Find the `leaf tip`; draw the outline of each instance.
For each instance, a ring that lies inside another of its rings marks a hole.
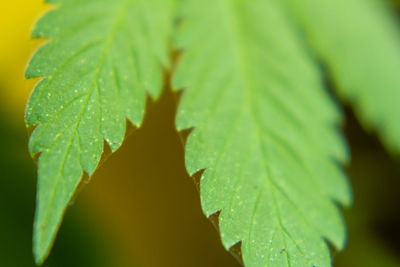
[[[34,253],[34,258],[36,266],[42,266],[44,262],[44,258],[41,257]]]
[[[50,250],[48,244],[47,246],[42,242],[37,240],[39,240],[35,234],[33,248],[33,253],[35,264],[38,266],[42,266],[45,260],[48,258]]]
[[[56,225],[49,225],[48,222],[44,222],[43,218],[40,220],[38,215],[36,215],[34,226],[33,243],[33,254],[36,266],[41,266],[49,256],[55,240],[55,238],[59,228],[59,225],[55,226]]]

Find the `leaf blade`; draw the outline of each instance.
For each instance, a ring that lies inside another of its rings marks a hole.
[[[99,1],[86,1],[51,1],[59,6],[52,10],[39,21],[33,32],[34,37],[47,38],[52,39],[38,50],[29,64],[26,73],[26,78],[44,77],[37,85],[27,105],[26,118],[26,125],[36,127],[31,136],[29,147],[33,155],[40,153],[39,160],[37,206],[34,228],[34,252],[37,263],[41,264],[47,256],[53,243],[65,211],[85,172],[92,176],[103,152],[103,138],[114,151],[119,148],[124,138],[127,118],[136,125],[140,125],[144,112],[146,91],[153,97],[159,96],[162,85],[162,66],[167,67],[170,12],[170,2],[158,0],[146,1],[139,0]]]
[[[349,157],[346,147],[336,128],[341,119],[340,113],[324,92],[319,70],[295,33],[295,28],[288,17],[289,11],[278,1],[210,1],[199,3],[195,1],[185,1],[180,14],[184,21],[184,27],[175,39],[183,54],[174,77],[174,88],[187,88],[182,99],[178,113],[177,125],[180,129],[195,127],[186,144],[186,165],[190,175],[205,168],[201,183],[201,194],[203,210],[207,216],[220,212],[219,219],[222,242],[227,250],[241,240],[243,259],[246,266],[330,266],[330,255],[324,237],[341,250],[345,241],[345,230],[338,208],[332,200],[347,204],[351,203],[351,193],[343,173],[334,161],[345,163]],[[208,15],[199,19],[200,14]]]
[[[289,1],[295,14],[303,25],[310,44],[328,68],[335,84],[338,95],[353,106],[355,113],[366,129],[376,131],[389,151],[397,153],[400,149],[400,125],[398,121],[400,110],[397,103],[400,98],[400,76],[397,72],[400,68],[400,35],[398,29],[398,22],[393,12],[386,3],[380,1],[362,0],[354,1],[307,1],[300,5],[294,1]],[[336,14],[340,14],[340,18]]]

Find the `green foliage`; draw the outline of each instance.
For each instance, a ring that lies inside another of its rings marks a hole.
[[[10,123],[9,118],[5,119],[4,111],[0,107],[0,146],[2,150],[0,157],[0,208],[1,212],[0,229],[0,266],[15,267],[32,267],[36,266],[32,258],[32,241],[31,237],[32,233],[31,220],[33,216],[35,193],[35,169],[25,148],[26,137],[23,128],[16,128],[14,123]],[[83,214],[78,210],[67,215],[66,223],[55,250],[43,267],[69,267],[74,266],[97,267],[108,267],[112,256],[110,252],[101,241],[97,231],[88,230],[82,223],[85,219],[77,218]],[[3,89],[0,84],[0,92]]]
[[[291,7],[303,25],[310,43],[326,65],[327,65],[338,92],[342,98],[352,104],[359,118],[368,129],[372,127],[377,131],[388,149],[398,153],[400,149],[400,107],[398,103],[400,96],[400,35],[397,22],[387,6],[383,5],[383,1],[369,0],[337,0],[333,1],[325,0],[311,0],[301,1],[290,0]]]
[[[338,249],[342,249],[345,241],[345,231],[341,216],[334,201],[346,204],[351,202],[349,188],[341,168],[336,162],[345,163],[348,157],[346,147],[336,128],[342,118],[324,90],[318,68],[304,47],[304,43],[297,36],[295,30],[281,1],[235,1],[213,0],[204,1],[190,0],[182,7],[181,16],[186,23],[176,41],[184,53],[176,73],[174,87],[187,88],[181,104],[177,127],[183,128],[194,127],[186,148],[187,167],[190,174],[206,168],[201,183],[202,206],[207,216],[220,211],[219,224],[223,243],[227,249],[242,240],[242,253],[245,266],[330,266],[330,254],[325,238]],[[207,14],[207,20],[198,19],[199,14]]]
[[[162,85],[162,67],[168,67],[169,11],[169,2],[164,0],[85,0],[67,1],[50,1],[59,6],[39,21],[33,32],[33,37],[52,39],[35,54],[26,71],[26,78],[44,77],[36,87],[28,103],[26,115],[27,126],[36,126],[31,137],[29,147],[33,155],[40,153],[37,207],[34,231],[34,251],[37,262],[41,263],[48,253],[65,210],[82,178],[84,172],[93,175],[103,151],[103,137],[114,151],[119,148],[124,138],[127,118],[136,125],[140,125],[144,111],[146,92],[157,98]]]
[[[371,0],[338,1],[318,0],[254,0],[250,1],[230,0],[143,0],[62,0],[50,2],[60,5],[37,23],[33,37],[51,39],[33,57],[26,74],[27,78],[42,77],[28,102],[26,118],[27,126],[36,126],[30,141],[30,150],[33,155],[39,154],[39,180],[34,239],[35,254],[38,264],[47,256],[66,208],[85,172],[92,176],[103,152],[103,139],[115,150],[119,148],[124,138],[127,119],[139,126],[143,116],[146,92],[156,99],[162,86],[162,70],[170,68],[168,55],[173,21],[184,21],[173,37],[174,45],[182,51],[172,82],[173,89],[186,88],[178,113],[177,125],[179,129],[194,128],[186,146],[186,164],[190,175],[205,169],[201,183],[201,199],[205,214],[209,216],[218,212],[222,241],[227,250],[240,241],[245,266],[331,266],[328,242],[340,251],[345,245],[346,233],[338,205],[349,205],[352,201],[350,187],[341,168],[349,159],[347,147],[338,128],[342,122],[341,111],[324,87],[323,74],[314,55],[314,51],[328,67],[341,96],[353,104],[366,124],[378,129],[389,147],[400,148],[399,138],[400,126],[397,122],[400,76],[396,74],[400,66],[400,44],[392,19],[381,4]],[[172,16],[173,7],[177,8],[176,18]]]

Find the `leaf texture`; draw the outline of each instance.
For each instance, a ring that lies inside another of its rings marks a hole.
[[[174,42],[183,53],[174,75],[173,85],[175,89],[186,88],[178,112],[177,125],[179,129],[195,127],[186,144],[186,166],[191,175],[205,168],[201,183],[201,199],[204,212],[208,216],[219,212],[219,226],[223,244],[228,249],[241,241],[242,256],[245,266],[331,266],[331,260],[327,240],[337,249],[342,249],[345,243],[345,228],[337,203],[348,205],[351,201],[351,192],[341,165],[348,161],[348,153],[345,142],[337,129],[342,120],[341,112],[325,91],[318,66],[313,60],[298,32],[297,26],[284,2],[279,0],[255,0],[251,1],[229,0],[181,0],[179,15],[183,22]]]
[[[85,171],[90,176],[95,171],[103,151],[103,139],[107,142],[114,151],[120,147],[124,137],[127,119],[139,126],[143,116],[145,106],[146,90],[153,97],[158,97],[162,84],[162,68],[168,67],[168,43],[170,36],[170,1],[160,0],[53,0],[48,2],[56,5],[55,9],[44,16],[37,24],[33,32],[33,37],[51,39],[36,52],[26,71],[26,78],[42,77],[30,98],[26,112],[26,122],[28,126],[36,126],[32,134],[29,145],[30,150],[33,155],[40,153],[39,159],[37,205],[34,229],[34,254],[39,265],[47,257],[64,213]]]
[[[393,152],[400,153],[400,107],[398,103],[400,99],[400,33],[398,29],[399,24],[383,1],[367,0],[355,0],[351,1],[341,0],[332,1],[326,0],[314,0],[298,1],[290,0],[290,5],[295,15],[303,25],[309,42],[328,68],[340,96],[352,105],[360,119],[366,127],[376,129],[388,149]]]

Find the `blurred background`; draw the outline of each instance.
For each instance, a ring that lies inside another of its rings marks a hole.
[[[89,185],[84,188],[68,211],[51,255],[45,266],[62,267],[80,266],[159,267],[221,267],[240,266],[232,256],[222,248],[216,229],[202,214],[197,188],[185,171],[181,144],[173,125],[175,108],[178,97],[166,92],[158,102],[149,101],[147,114],[142,128],[131,133],[122,148],[105,162],[92,178]],[[32,53],[43,41],[30,39],[29,35],[32,25],[48,7],[44,5],[42,0],[0,0],[0,146],[1,150],[0,159],[0,266],[13,267],[27,267],[34,266],[31,250],[32,226],[35,204],[36,178],[36,166],[27,153],[28,133],[24,125],[24,106],[36,80],[25,81],[23,77],[25,66]],[[400,266],[400,160],[387,154],[375,136],[362,130],[351,111],[347,110],[347,121],[344,129],[349,140],[353,156],[351,165],[347,168],[354,190],[354,206],[344,212],[348,227],[348,248],[342,253],[333,253],[335,266],[340,267],[385,267]]]

